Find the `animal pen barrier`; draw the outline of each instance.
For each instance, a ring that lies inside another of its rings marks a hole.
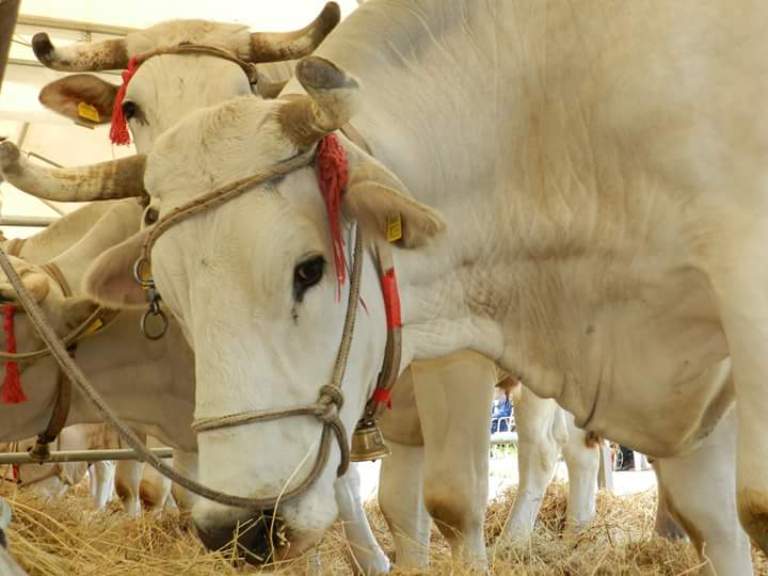
[[[93,462],[107,460],[143,460],[142,456],[131,449],[96,449],[92,450],[53,451],[44,459],[40,459],[27,452],[12,452],[0,453],[0,465],[44,464],[53,463],[82,462]],[[172,458],[174,451],[170,448],[155,448],[149,450],[159,458]]]

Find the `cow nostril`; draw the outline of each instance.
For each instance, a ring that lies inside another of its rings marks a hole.
[[[232,525],[210,526],[202,526],[196,523],[197,532],[206,549],[231,551],[235,541],[237,546],[237,557],[249,563],[259,565],[274,561],[275,552],[286,543],[283,533],[284,524],[271,510],[249,519]]]

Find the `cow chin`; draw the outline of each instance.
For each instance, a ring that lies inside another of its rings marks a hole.
[[[313,486],[306,494],[291,502],[279,506],[278,510],[267,510],[256,512],[223,506],[209,501],[201,501],[193,508],[192,518],[201,541],[210,550],[224,550],[231,552],[236,543],[237,558],[258,565],[287,560],[298,557],[319,542],[323,534],[336,518],[337,510],[332,490],[329,494],[319,486]]]

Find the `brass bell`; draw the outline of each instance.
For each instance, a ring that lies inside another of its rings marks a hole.
[[[374,420],[361,420],[358,424],[353,434],[352,438],[350,456],[351,461],[355,462],[370,461],[376,460],[390,455],[391,451],[386,444],[381,431]]]

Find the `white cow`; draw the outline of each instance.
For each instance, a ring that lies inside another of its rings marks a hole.
[[[343,200],[345,214],[360,223],[368,238],[381,239],[388,219],[400,217],[404,235],[394,255],[403,295],[404,363],[473,347],[519,375],[540,395],[552,397],[575,415],[577,425],[655,455],[668,501],[711,570],[724,574],[751,574],[749,543],[736,518],[763,549],[768,548],[768,465],[762,460],[768,359],[761,351],[768,335],[760,319],[768,313],[768,269],[763,258],[768,232],[762,174],[768,131],[750,107],[768,95],[763,59],[767,45],[768,6],[753,0],[651,1],[638,5],[599,0],[574,11],[566,3],[525,1],[493,3],[375,0],[355,11],[297,71],[301,85],[290,83],[275,102],[243,97],[190,115],[157,140],[146,165],[145,184],[159,217],[235,180],[303,163],[317,141],[352,119],[377,156],[375,160],[342,138],[349,160],[350,181]],[[346,309],[337,299],[326,213],[313,168],[309,164],[169,229],[152,250],[153,273],[165,300],[195,346],[197,416],[204,418],[313,403],[334,362]],[[249,497],[273,498],[290,482],[301,482],[313,460],[322,426],[312,418],[294,418],[200,433],[200,479],[216,488]],[[372,389],[385,343],[384,305],[370,254],[366,250],[361,293],[367,309],[357,319],[339,416],[351,432]],[[279,551],[290,556],[313,544],[337,515],[332,490],[340,453],[334,445],[325,470],[303,494],[280,506],[279,515],[292,540]],[[147,231],[102,255],[86,282],[105,301],[142,302],[139,288],[124,292]],[[203,531],[220,536],[248,516],[245,511],[200,501],[192,514]],[[234,455],[268,453],[275,455],[267,463]],[[261,547],[270,535],[265,531],[250,544]],[[138,159],[115,166],[141,168]]]
[[[114,400],[115,406],[138,431],[155,436],[180,450],[180,465],[190,466],[195,452],[195,440],[189,429],[194,394],[191,367],[192,356],[176,328],[172,327],[170,341],[154,343],[142,338],[136,329],[140,317],[133,312],[120,313],[112,324],[98,333],[82,340],[78,346],[77,357],[99,388]],[[15,440],[32,436],[45,428],[56,390],[56,366],[52,359],[46,358],[22,367],[21,380],[30,401],[14,405],[0,405],[0,439]],[[128,235],[137,228],[135,220],[141,212],[141,207],[133,201],[122,201],[113,205],[81,240],[53,260],[71,287],[79,286],[86,267],[100,251],[99,241],[109,243]],[[25,261],[14,259],[15,267],[21,271],[25,285],[32,287],[54,325],[61,334],[84,320],[94,308],[94,304],[80,295],[65,298],[57,281],[48,275],[44,269]],[[37,349],[42,345],[23,315],[17,315],[15,324],[19,351]],[[68,423],[98,422],[98,417],[88,402],[75,391]],[[15,292],[4,278],[0,283],[0,296],[12,300]]]
[[[104,508],[111,498],[114,484],[114,463],[106,462],[96,462],[90,470],[88,464],[81,462],[75,462],[21,465],[11,471],[10,465],[4,473],[5,479],[9,479],[9,475],[23,488],[31,491],[45,498],[57,498],[64,494],[69,488],[78,484],[89,471],[91,490],[96,508],[100,510]],[[61,450],[73,450],[106,448],[105,435],[106,430],[103,424],[81,424],[65,427],[60,433],[52,449]],[[31,438],[17,442],[0,444],[0,450],[5,451],[25,452],[34,446],[35,439]]]
[[[128,515],[134,517],[140,515],[143,505],[150,511],[161,510],[169,499],[171,488],[171,482],[156,474],[146,475],[142,464],[132,461],[121,461],[116,465],[110,461],[98,461],[89,466],[86,462],[73,462],[19,465],[16,469],[16,479],[20,488],[30,490],[45,498],[58,498],[82,480],[89,471],[91,492],[96,509],[103,510],[116,490]],[[56,450],[88,450],[118,448],[122,446],[116,433],[104,424],[79,424],[63,428],[52,448]],[[32,438],[8,445],[3,445],[2,452],[12,448],[18,452],[25,452],[34,445],[36,439]]]
[[[103,509],[115,488],[129,516],[135,517],[140,514],[142,507],[142,493],[146,495],[143,500],[148,509],[161,509],[170,491],[170,482],[145,469],[144,464],[137,461],[122,461],[116,464],[105,461],[95,463],[90,467],[92,492],[97,509]],[[107,202],[87,204],[63,216],[38,233],[26,238],[13,238],[2,242],[3,249],[9,254],[19,257],[33,264],[45,264],[75,245],[105,214],[124,201]],[[69,426],[63,433],[67,438],[66,443],[68,449],[105,448],[118,448],[117,439],[114,435],[105,436],[104,426],[96,424]],[[35,483],[35,489],[50,495],[63,493],[72,483],[64,479],[80,478],[85,471],[81,463],[63,463],[59,465],[45,465],[36,467],[35,479],[45,475],[49,477],[43,487]],[[21,467],[22,476],[29,475],[29,467]],[[52,474],[52,470],[58,470],[59,474]]]
[[[150,433],[175,448],[174,464],[194,478],[196,455],[190,428],[194,398],[191,353],[172,321],[167,342],[149,342],[138,332],[139,317],[135,312],[123,311],[107,329],[82,341],[78,348],[78,360],[97,388],[120,415],[142,434]],[[52,261],[71,287],[81,286],[80,280],[91,261],[107,247],[139,228],[141,208],[133,201],[122,201],[114,204],[96,220],[75,244]],[[35,363],[21,372],[29,402],[11,406],[0,404],[0,439],[14,440],[29,436],[45,427],[55,393],[55,364],[50,358]],[[343,521],[349,534],[355,562],[367,574],[388,572],[389,562],[375,540],[365,517],[357,486],[356,470],[352,470],[345,482],[340,482],[338,488]],[[62,298],[59,283],[34,264],[14,258],[14,265],[20,272],[25,285],[39,298],[49,318],[61,333],[83,320],[94,307],[80,297]],[[164,497],[164,479],[141,483],[142,468],[122,461],[117,467],[128,465],[119,477],[115,487],[132,515],[140,510],[139,496],[157,503]],[[27,240],[23,250],[64,248],[55,238],[63,236],[74,238],[73,234],[62,235],[68,215],[58,223],[61,227],[50,239],[47,230]],[[98,417],[88,402],[75,393],[68,423],[99,421]],[[39,348],[41,344],[24,318],[15,321],[19,351]],[[0,297],[13,300],[14,290],[4,278],[0,282]],[[175,495],[181,507],[190,508],[190,495],[183,491]],[[87,220],[74,215],[72,221],[78,226]]]
[[[227,97],[250,92],[247,79],[239,67],[228,61],[206,56],[191,59],[187,56],[164,54],[149,59],[141,65],[130,82],[123,106],[139,151],[146,151],[159,134],[192,110],[221,101]],[[248,43],[245,28],[238,28],[235,34],[230,27],[198,22],[181,21],[161,24],[129,36],[116,48],[113,42],[91,45],[81,44],[64,48],[54,48],[45,35],[38,35],[33,44],[41,62],[56,68],[70,70],[91,70],[125,65],[124,51],[130,57],[186,41],[226,47],[236,54],[243,54]],[[475,477],[472,489],[466,486],[456,492],[467,497],[452,499],[452,510],[433,506],[438,522],[453,535],[454,549],[467,550],[470,558],[485,557],[482,530],[476,519],[482,517],[487,489],[479,480],[487,466],[477,457],[478,470],[462,479],[455,477],[458,484]],[[47,86],[41,93],[41,101],[55,111],[77,118],[77,106],[82,100],[98,108],[102,121],[109,121],[117,88],[92,76],[79,74],[61,79]],[[522,539],[530,532],[540,496],[551,474],[544,473],[537,478],[538,484],[521,493],[517,508],[527,520],[510,522],[507,535]],[[316,21],[301,33],[312,37],[315,44],[334,26],[338,18],[338,10],[330,3]],[[588,500],[569,506],[571,511],[579,510],[576,523],[585,523],[594,513],[593,490],[582,495]],[[588,476],[596,465],[596,451],[584,446],[585,453],[580,460],[585,467],[580,476]],[[544,454],[557,454],[557,448],[546,445],[554,438],[539,434],[531,443]],[[435,486],[424,485],[424,492],[443,490],[445,482],[441,475],[426,470],[425,475]],[[411,546],[398,547],[398,559],[410,558]],[[475,453],[485,458],[485,439],[474,447]],[[531,454],[531,462],[548,462],[548,457],[542,457],[536,452]],[[397,517],[406,508],[399,506],[388,513],[388,517]],[[424,540],[408,534],[402,541],[414,542]],[[428,532],[428,520],[421,524],[420,535]],[[425,558],[427,551],[423,547],[416,558]],[[395,466],[386,466],[404,471],[412,466]],[[521,461],[521,467],[531,469],[536,467]],[[451,444],[443,444],[442,453],[451,449]],[[420,565],[420,561],[409,559],[405,563]],[[206,80],[211,77],[220,78],[212,84]],[[446,459],[426,458],[427,463]],[[390,499],[384,497],[385,512]],[[278,46],[280,38],[269,39]],[[281,69],[280,81],[286,76]],[[531,399],[532,411],[535,400]]]
[[[429,510],[452,543],[457,556],[472,562],[482,562],[485,557],[482,526],[487,498],[488,398],[474,393],[477,377],[486,377],[489,389],[497,379],[493,363],[477,355],[464,355],[429,369],[422,363],[415,364],[421,385],[419,409],[425,413],[420,422],[418,412],[396,402],[395,420],[384,428],[396,455],[384,463],[381,484],[381,503],[395,537],[398,562],[404,566],[424,567],[428,561]],[[541,413],[541,409],[551,405],[551,401],[543,401],[528,393],[530,405],[520,409],[521,455],[526,454],[527,445],[531,457],[521,459],[523,488],[515,506],[526,518],[521,522],[514,512],[507,532],[517,540],[526,538],[530,533],[544,489],[549,481],[559,449],[558,440],[545,432],[551,423],[556,411]],[[113,241],[111,234],[104,235],[101,230],[115,230],[115,218],[135,213],[136,205],[112,202],[109,215],[84,208],[104,220],[96,224],[75,213],[57,222],[57,226],[30,238],[17,249],[39,255],[64,249],[75,235],[65,232],[67,222],[81,228],[86,221],[91,228],[87,234],[81,229],[82,242],[55,261],[71,286],[78,286],[78,273],[86,267],[88,254],[98,254]],[[367,527],[358,494],[354,493],[355,478],[351,477],[348,482],[352,487],[337,487],[337,498],[349,499],[343,518],[355,555],[355,562],[367,573],[386,571],[388,564]],[[131,516],[140,512],[139,487],[143,468],[122,461],[118,466],[118,492]],[[455,407],[456,416],[464,427],[442,430],[447,421],[431,410],[428,399],[444,393],[446,401]],[[425,427],[426,449],[402,449],[394,443],[404,435],[397,427]],[[594,476],[592,472],[591,491],[573,499],[569,512],[583,510],[594,512]],[[65,482],[51,472],[56,467],[49,465],[36,470],[35,477],[45,474],[51,490],[61,492],[76,479]],[[159,508],[167,493],[160,484],[144,482],[142,488],[145,498],[150,488],[158,494],[148,502]],[[474,475],[459,474],[464,455],[471,452],[477,455]],[[411,378],[405,376],[395,389],[413,399]],[[546,468],[528,484],[526,470],[538,470],[542,465]],[[440,492],[453,494],[447,504],[438,505]],[[73,464],[73,474],[79,470],[78,480],[85,468]],[[409,424],[403,422],[402,412],[416,421]],[[417,524],[410,521],[415,511],[420,520]],[[421,461],[425,462],[424,479],[417,473],[423,470]],[[595,451],[585,447],[587,457]],[[419,466],[414,468],[414,458],[419,458]],[[571,476],[579,473],[571,466]],[[535,425],[527,414],[539,421]],[[141,338],[136,331],[132,339]]]

